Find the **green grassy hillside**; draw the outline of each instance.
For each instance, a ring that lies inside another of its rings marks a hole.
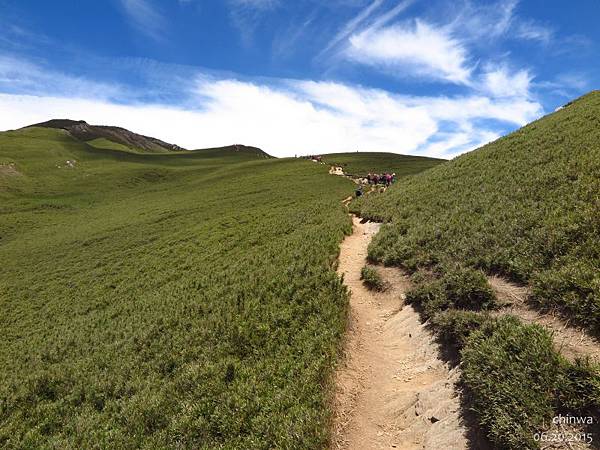
[[[231,157],[247,159],[252,159],[259,158],[268,159],[272,157],[262,150],[258,148],[249,146],[239,145],[231,145],[228,146],[195,150],[193,151],[199,153],[204,157],[209,158],[216,158]]]
[[[463,377],[472,408],[492,441],[500,448],[538,448],[540,443],[533,438],[557,413],[600,418],[600,368],[588,362],[567,363],[559,354],[546,330],[536,325],[524,325],[514,318],[492,319],[477,311],[497,308],[496,301],[484,275],[496,273],[531,286],[530,301],[542,308],[560,310],[569,321],[586,325],[595,334],[600,334],[600,92],[595,91],[571,103],[564,108],[488,145],[410,178],[380,194],[375,193],[355,201],[351,208],[365,216],[386,221],[368,249],[372,260],[403,267],[412,273],[417,286],[406,299],[417,306],[446,339],[461,350]]]
[[[247,160],[253,160],[257,158],[262,158],[267,159],[272,157],[262,150],[258,148],[254,147],[239,145],[193,150],[193,152],[198,153],[200,158],[234,158],[240,161]],[[147,152],[142,149],[133,148],[105,138],[97,138],[86,142],[89,145],[97,149],[112,150],[116,150],[126,152],[142,154]],[[192,152],[185,150],[178,152],[170,152],[169,156],[176,154],[187,154]]]
[[[340,166],[344,168],[345,173],[355,176],[365,176],[369,173],[396,173],[398,177],[416,174],[444,162],[446,160],[418,156],[402,155],[392,153],[374,152],[355,153],[346,153],[328,154],[322,156],[322,161],[330,165]]]
[[[70,449],[93,448],[318,448],[327,444],[328,416],[325,385],[345,323],[346,291],[332,268],[342,236],[350,230],[350,222],[339,201],[352,189],[349,180],[327,175],[328,168],[305,161],[268,159],[234,151],[218,157],[196,152],[160,155],[142,155],[88,146],[61,130],[32,128],[0,134],[0,321],[0,447],[10,449],[51,448]]]
[[[163,141],[152,137],[141,135],[120,127],[91,125],[82,120],[78,121],[66,119],[55,119],[33,125],[27,128],[44,128],[61,130],[65,130],[74,138],[82,142],[90,142],[92,146],[100,148],[109,148],[129,151],[132,150],[138,153],[166,153],[185,150],[184,148]]]
[[[143,153],[143,151],[140,151],[119,143],[110,140],[105,138],[97,138],[86,142],[87,144],[93,147],[100,149],[107,149],[138,153]]]
[[[419,267],[458,262],[490,272],[499,272],[519,281],[530,282],[534,288],[533,300],[544,306],[562,308],[579,320],[600,331],[600,180],[600,92],[595,92],[574,102],[565,108],[488,145],[415,177],[380,196],[370,197],[356,207],[364,214],[390,222],[376,238],[371,248],[371,255],[390,264],[398,264],[413,270]]]

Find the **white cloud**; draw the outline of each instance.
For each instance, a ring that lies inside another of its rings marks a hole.
[[[537,41],[544,44],[548,44],[553,39],[554,33],[552,29],[533,20],[521,17],[517,12],[519,0],[499,0],[495,2],[474,4],[470,1],[466,1],[458,14],[449,25],[454,31],[461,34],[464,40],[479,44],[487,41],[501,39],[516,39]]]
[[[107,100],[7,94],[0,95],[0,129],[15,128],[54,118],[82,119],[91,123],[117,125],[190,148],[200,148],[240,143],[258,146],[276,156],[347,151],[388,151],[446,157],[468,150],[496,136],[496,130],[483,126],[475,127],[475,121],[493,120],[519,126],[540,115],[540,104],[519,98],[493,99],[481,96],[443,98],[404,96],[376,89],[368,89],[336,83],[299,80],[273,80],[269,83],[255,83],[236,80],[199,77],[195,97],[187,103],[197,103],[197,108],[192,110],[162,105],[118,105]]]
[[[250,7],[260,9],[270,9],[274,7],[279,5],[279,0],[230,0],[233,4],[244,7]]]
[[[503,63],[475,60],[471,51],[490,44],[492,40],[513,38],[535,40],[546,43],[552,39],[553,31],[530,20],[523,19],[516,14],[519,0],[501,0],[483,5],[465,0],[458,15],[444,25],[438,25],[419,19],[388,25],[398,14],[397,8],[404,9],[409,5],[405,1],[365,25],[366,19],[362,17],[362,22],[352,23],[354,31],[348,36],[341,32],[339,39],[347,38],[346,48],[337,55],[349,61],[369,66],[378,71],[400,78],[417,78],[422,81],[453,83],[462,86],[473,95],[480,95],[497,99],[509,98],[526,100],[530,98],[533,76],[528,68],[509,69],[508,54],[502,56]],[[441,15],[452,16],[447,10]]]
[[[356,16],[345,24],[342,28],[331,40],[324,49],[322,53],[328,52],[331,49],[349,36],[367,19],[383,4],[383,0],[375,0],[365,8]]]
[[[537,88],[545,90],[555,95],[571,99],[580,95],[591,89],[591,83],[587,74],[578,72],[568,72],[557,75],[554,79],[534,83]]]
[[[482,95],[472,95],[461,97],[411,97],[406,100],[407,104],[412,105],[416,104],[427,109],[433,118],[439,121],[444,121],[460,125],[464,128],[468,122],[483,119],[490,119],[521,126],[539,117],[543,112],[541,105],[535,101],[523,98],[507,98],[495,99]]]
[[[522,70],[512,73],[505,67],[500,67],[490,70],[483,74],[483,82],[482,87],[484,91],[495,97],[521,97],[525,98],[529,97],[529,93],[531,82],[533,78],[527,70]]]
[[[385,0],[374,0],[357,15],[345,24],[328,43],[320,53],[319,56],[322,56],[352,35],[361,27],[364,29],[372,29],[382,27],[395,18],[410,6],[415,0],[405,0],[399,3],[393,8],[385,13],[375,17],[375,19],[371,19],[374,14],[383,4]]]
[[[424,154],[440,155],[442,157],[447,157],[459,154],[472,149],[480,147],[499,138],[499,134],[495,132],[486,130],[475,130],[472,126],[468,125],[463,128],[452,133],[438,133],[437,137],[425,146],[423,150]]]
[[[468,54],[466,48],[445,29],[434,27],[420,20],[413,22],[381,28],[369,29],[350,37],[350,44],[346,52],[347,57],[357,62],[393,71],[396,76],[418,75],[460,84],[468,84],[472,69],[468,67]]]
[[[454,30],[461,33],[465,38],[474,39],[494,39],[503,35],[508,31],[515,19],[514,13],[518,4],[518,0],[500,0],[496,2],[474,5],[471,1],[466,1],[458,16],[448,25]]]
[[[140,32],[155,40],[159,41],[164,39],[164,33],[166,26],[165,19],[156,9],[149,0],[120,0],[124,11],[131,21],[134,27]]]
[[[241,40],[244,45],[249,46],[253,41],[254,34],[258,26],[263,22],[265,14],[279,6],[280,0],[227,0],[229,7],[229,13],[233,26],[237,29],[240,34]]]
[[[122,96],[123,92],[119,86],[112,84],[91,81],[84,78],[47,69],[41,65],[14,57],[0,54],[0,92],[25,92],[31,94],[45,94],[50,92],[57,96],[92,97],[98,99],[108,99]]]
[[[549,43],[552,39],[554,33],[552,29],[541,25],[536,23],[532,21],[519,21],[515,26],[516,36],[523,39],[532,40],[541,42],[545,44]]]

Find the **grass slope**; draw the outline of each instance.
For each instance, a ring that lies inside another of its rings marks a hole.
[[[84,121],[77,121],[66,119],[54,119],[46,122],[33,125],[29,127],[40,128],[60,129],[68,131],[74,138],[84,142],[92,141],[98,139],[105,139],[114,143],[119,144],[142,153],[165,153],[175,151],[181,151],[185,149],[176,145],[168,143],[152,137],[141,135],[120,127],[110,126],[101,126],[91,125]]]
[[[201,152],[166,155],[144,155],[94,148],[75,140],[64,131],[34,128],[0,134],[0,164],[13,164],[20,175],[0,175],[0,281],[0,447],[9,449],[42,448],[316,448],[326,446],[328,417],[325,385],[344,325],[348,294],[332,268],[342,236],[350,231],[350,221],[339,203],[352,187],[348,180],[327,175],[327,167],[305,161],[249,158],[247,153],[205,158]],[[65,160],[76,161],[73,167],[65,166]]]
[[[534,289],[532,299],[544,306],[564,308],[572,316],[600,332],[600,154],[600,92],[594,92],[504,138],[413,178],[380,196],[370,197],[355,206],[362,214],[390,221],[375,238],[371,248],[371,256],[391,264],[399,264],[412,270],[418,267],[458,262],[490,272],[499,272],[517,280],[531,283]]]
[[[524,325],[514,318],[492,319],[479,310],[494,309],[495,299],[482,272],[498,273],[532,286],[531,300],[543,307],[560,309],[570,318],[588,326],[598,335],[600,330],[600,92],[595,91],[573,102],[564,108],[488,145],[413,177],[381,194],[373,194],[354,201],[351,208],[365,216],[387,221],[369,248],[369,259],[403,267],[412,272],[417,287],[407,295],[407,300],[418,306],[445,338],[460,350],[464,381],[471,404],[488,436],[500,448],[538,448],[540,443],[535,437],[558,413],[584,417],[600,417],[600,368],[584,360],[569,364],[557,352],[547,331],[536,325]]]
[[[119,143],[110,140],[106,138],[97,138],[86,142],[87,144],[93,147],[100,149],[106,149],[123,151],[130,152],[139,153],[143,153],[143,151],[140,151]]]
[[[322,159],[326,164],[344,167],[344,173],[356,176],[365,176],[369,173],[396,173],[398,177],[416,174],[444,162],[446,160],[425,157],[393,154],[395,153],[372,152],[356,153],[340,153],[323,155]]]
[[[203,159],[208,158],[234,158],[240,162],[244,160],[254,160],[258,158],[268,159],[272,157],[262,150],[258,148],[254,147],[239,145],[233,145],[229,146],[201,149],[191,151],[170,152],[169,157],[175,154],[184,155],[192,152],[196,154],[195,157],[199,157]],[[139,154],[148,153],[144,150],[135,148],[118,143],[105,138],[96,138],[85,143],[97,149],[112,150]]]
[[[200,153],[203,157],[212,158],[233,157],[249,159],[260,158],[268,159],[272,157],[268,154],[259,148],[241,145],[231,145],[222,147],[210,148],[195,150],[193,151]]]

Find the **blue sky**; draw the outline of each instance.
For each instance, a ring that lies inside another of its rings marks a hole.
[[[596,0],[561,1],[555,0],[392,0],[69,0],[0,0],[0,129],[10,129],[53,118],[83,119],[91,123],[118,125],[190,148],[243,143],[260,147],[277,156],[346,151],[388,151],[450,158],[490,141],[552,111],[569,100],[598,87],[600,30],[596,23],[600,14],[600,3]]]

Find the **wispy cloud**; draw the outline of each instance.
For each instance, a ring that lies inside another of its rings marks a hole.
[[[581,72],[564,72],[566,73],[559,74],[550,80],[536,82],[535,87],[551,94],[566,98],[572,98],[590,89],[591,85],[590,78],[588,74]]]
[[[365,8],[343,26],[320,52],[319,57],[324,55],[355,33],[359,29],[375,28],[383,26],[387,23],[395,18],[410,6],[415,0],[405,0],[400,2],[393,8],[386,12],[376,16],[372,21],[374,15],[381,7],[384,3],[384,0],[374,0]]]
[[[243,45],[249,46],[252,42],[255,31],[262,21],[266,12],[270,11],[278,7],[280,4],[279,0],[227,0],[229,5],[231,21],[240,34]]]
[[[447,27],[456,33],[460,33],[464,41],[473,41],[477,43],[488,42],[504,36],[512,25],[515,19],[514,13],[518,4],[518,0],[500,0],[489,3],[474,3],[469,0],[463,0],[459,9],[452,9],[452,12],[446,12],[447,16]]]
[[[165,18],[160,14],[150,0],[120,0],[123,10],[137,31],[157,41],[161,41],[165,39],[166,22]]]
[[[518,22],[515,26],[515,30],[516,36],[522,39],[532,40],[541,42],[547,44],[552,40],[554,35],[554,31],[550,28],[546,26],[541,25],[530,20],[523,20]]]
[[[106,100],[122,97],[124,93],[120,86],[114,84],[99,82],[49,69],[42,65],[13,56],[0,54],[0,92],[19,94],[24,93],[36,95],[47,95],[51,93],[58,96],[72,96],[82,98],[90,98]]]
[[[528,70],[524,69],[512,72],[505,66],[493,67],[489,66],[487,71],[482,76],[481,89],[488,94],[495,98],[506,97],[516,97],[529,98],[530,94],[530,88],[533,77]]]
[[[347,38],[368,18],[381,6],[384,0],[375,0],[364,9],[357,15],[343,26],[340,31],[336,34],[324,48],[321,53],[323,54],[329,51],[343,40]]]
[[[387,27],[370,29],[354,35],[349,38],[350,43],[345,53],[347,57],[357,62],[382,68],[387,71],[391,71],[398,76],[423,76],[460,84],[468,84],[472,69],[468,65],[468,53],[463,44],[444,29],[432,26],[420,20],[416,20],[412,23],[408,22]]]
[[[394,8],[381,12],[381,3],[376,0],[354,20],[344,26],[332,42],[342,48],[337,51],[337,59],[357,63],[398,78],[417,78],[421,81],[450,83],[462,86],[472,92],[495,97],[517,97],[530,98],[533,75],[527,67],[511,69],[508,53],[493,59],[476,57],[477,51],[507,39],[525,39],[548,43],[553,39],[554,31],[533,21],[521,18],[517,13],[519,0],[500,0],[484,4],[476,4],[469,0],[463,1],[458,14],[453,16],[450,11],[437,11],[426,20],[424,16],[398,22],[398,15],[409,6],[411,2],[401,2]]]
[[[302,22],[278,31],[272,43],[273,56],[277,58],[287,57],[291,55],[293,49],[305,36],[307,32],[314,23],[317,17],[317,11],[316,9]]]
[[[43,33],[38,31],[34,32],[27,28],[18,17],[3,17],[0,13],[0,47],[5,51],[25,51],[42,46],[50,45],[55,46],[59,44]]]
[[[229,0],[234,4],[243,7],[247,7],[261,9],[270,9],[274,7],[279,5],[279,0]]]
[[[265,13],[279,6],[279,0],[228,0],[229,6],[229,14],[233,26],[237,29],[240,34],[242,43],[246,46],[250,46],[254,38],[254,33],[263,20]]]
[[[453,18],[449,25],[455,32],[461,33],[463,39],[479,43],[493,41],[500,39],[515,39],[537,41],[546,45],[554,38],[554,29],[530,19],[521,17],[518,13],[519,0],[498,0],[494,2],[482,4],[466,0],[458,15]]]

